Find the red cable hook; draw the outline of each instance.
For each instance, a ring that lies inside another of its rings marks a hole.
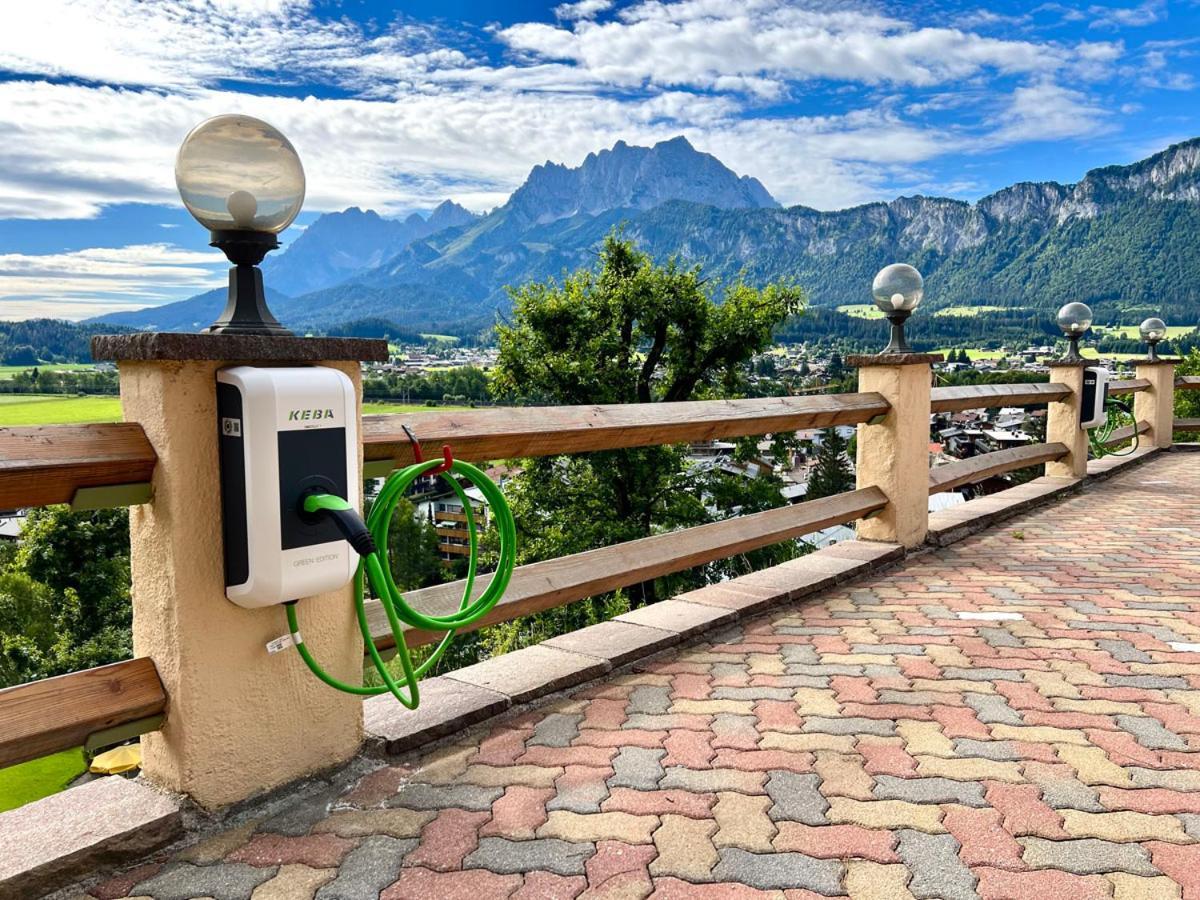
[[[442,474],[451,470],[454,461],[449,444],[442,444],[443,463],[433,469],[427,470],[425,474],[432,475]],[[412,445],[414,458],[416,463],[423,463],[425,460],[420,442],[407,424],[403,424],[402,428],[408,437]]]

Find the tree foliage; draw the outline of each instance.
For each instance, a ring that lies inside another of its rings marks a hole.
[[[508,402],[575,405],[664,402],[740,395],[745,391],[750,360],[771,345],[773,328],[803,307],[801,290],[783,281],[758,290],[741,282],[729,285],[718,303],[697,268],[685,268],[672,261],[660,266],[621,237],[611,234],[604,243],[597,270],[580,270],[562,280],[528,284],[512,291],[513,320],[498,327],[499,358],[493,386]],[[660,446],[527,460],[507,489],[518,525],[520,563],[560,556],[780,505],[779,480],[768,470],[752,478],[689,462],[686,446]],[[597,598],[489,630],[493,650],[504,650],[605,618],[629,606],[653,601],[665,590],[697,583],[792,553],[783,545],[653,583],[638,586],[625,593]]]
[[[829,427],[822,431],[821,442],[816,461],[808,482],[805,500],[813,500],[831,496],[853,489],[855,484],[855,478],[847,455],[848,441],[838,431],[837,427]]]

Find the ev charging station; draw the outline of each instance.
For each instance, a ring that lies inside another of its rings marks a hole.
[[[226,594],[231,601],[247,609],[275,605],[334,590],[348,584],[358,568],[358,557],[333,519],[303,510],[304,498],[315,493],[343,497],[351,507],[359,507],[357,408],[354,387],[346,373],[320,366],[277,368],[237,366],[217,372],[217,384]]]
[[[1080,428],[1087,430],[1103,426],[1106,421],[1106,404],[1108,400],[1108,383],[1111,375],[1107,369],[1097,366],[1090,366],[1084,369],[1080,403]]]

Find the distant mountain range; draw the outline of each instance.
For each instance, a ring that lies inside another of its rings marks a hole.
[[[508,303],[505,287],[594,264],[597,245],[616,226],[659,260],[674,256],[698,265],[717,283],[741,276],[756,284],[783,277],[795,279],[819,307],[865,302],[876,269],[892,261],[910,261],[926,274],[928,310],[960,306],[1049,309],[1076,298],[1091,303],[1100,312],[1131,322],[1151,310],[1180,325],[1200,319],[1200,138],[1181,143],[1136,164],[1091,170],[1078,184],[1019,183],[975,202],[916,196],[826,213],[801,206],[782,209],[758,180],[737,174],[681,137],[644,148],[620,143],[588,156],[577,169],[549,163],[536,167],[504,205],[481,217],[447,201],[428,215],[392,221],[357,209],[322,216],[264,269],[274,313],[292,328],[336,331],[342,323],[371,317],[391,321],[406,329],[465,333],[487,326]],[[166,306],[106,316],[94,321],[165,330],[194,330],[214,320],[222,305],[223,289]]]

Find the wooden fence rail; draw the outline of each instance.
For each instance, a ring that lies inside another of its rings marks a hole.
[[[1121,395],[1137,393],[1151,389],[1151,382],[1147,379],[1136,379],[1120,380],[1109,381],[1108,389],[1109,395]]]
[[[1033,405],[1060,400],[1069,395],[1070,391],[1065,385],[1054,383],[1031,383],[1027,384],[983,384],[933,388],[931,392],[931,412],[956,412],[970,409]]]
[[[1200,376],[1181,376],[1176,378],[1175,385],[1176,390],[1200,390]]]
[[[929,474],[929,493],[947,491],[959,486],[978,482],[995,475],[1061,458],[1069,452],[1067,446],[1061,443],[1043,443],[1004,449],[956,461],[931,468]]]
[[[130,660],[0,690],[0,768],[83,745],[90,734],[163,713],[166,706],[166,695],[154,664],[148,657]]]

